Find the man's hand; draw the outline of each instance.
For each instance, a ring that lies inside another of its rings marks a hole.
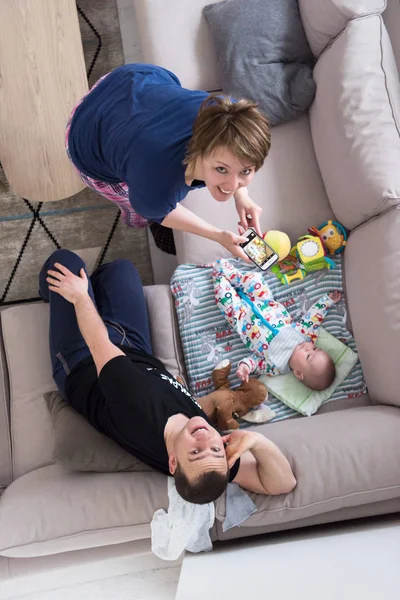
[[[340,300],[342,296],[341,292],[337,291],[332,292],[329,294],[329,298],[335,303],[338,303]]]
[[[88,296],[88,280],[83,267],[80,272],[80,276],[77,276],[68,269],[59,263],[55,263],[54,267],[59,271],[51,270],[48,271],[48,276],[46,279],[49,285],[49,290],[57,293],[70,302],[75,305],[80,298]]]
[[[251,263],[250,259],[247,256],[239,244],[247,241],[246,237],[238,235],[230,231],[226,230],[219,233],[215,239],[223,246],[234,256],[240,258],[246,262]]]
[[[257,433],[241,430],[237,430],[229,434],[222,437],[224,444],[227,444],[225,450],[229,468],[231,468],[238,458],[240,458],[246,451],[251,449],[256,442],[258,434]]]
[[[243,382],[248,382],[249,380],[250,369],[248,365],[246,363],[242,362],[241,362],[237,370],[236,374],[239,379]]]
[[[262,236],[259,220],[263,209],[253,201],[249,196],[246,188],[240,188],[235,195],[235,203],[237,212],[240,219],[238,225],[242,227],[245,230],[251,227],[255,229],[259,236]]]

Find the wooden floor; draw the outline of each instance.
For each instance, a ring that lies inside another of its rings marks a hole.
[[[172,567],[165,569],[147,571],[143,573],[127,575],[92,582],[44,592],[38,592],[30,595],[20,596],[14,600],[138,600],[174,600],[179,579],[180,567]]]

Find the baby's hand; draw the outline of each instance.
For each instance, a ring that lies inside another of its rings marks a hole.
[[[340,300],[342,296],[341,292],[337,291],[332,292],[329,294],[329,298],[335,303],[338,303]]]
[[[237,377],[240,378],[242,382],[248,382],[249,379],[250,369],[247,364],[242,362],[243,363],[240,363],[236,373]]]

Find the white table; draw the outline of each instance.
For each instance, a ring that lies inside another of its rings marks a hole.
[[[400,596],[400,519],[392,517],[378,522],[346,525],[326,528],[300,531],[246,540],[218,547],[213,552],[194,555],[189,553],[184,558],[176,600],[269,600],[375,600],[381,598],[387,600],[398,600]]]

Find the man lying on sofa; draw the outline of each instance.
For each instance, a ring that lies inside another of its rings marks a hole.
[[[134,456],[155,469],[174,476],[178,492],[185,500],[201,504],[210,502],[221,495],[231,480],[248,490],[262,494],[288,494],[297,484],[288,461],[274,443],[257,433],[238,431],[223,437],[211,426],[200,406],[185,387],[175,380],[152,354],[147,310],[141,282],[135,267],[129,261],[119,260],[100,266],[89,279],[83,261],[75,254],[67,250],[57,250],[48,259],[41,270],[39,282],[41,298],[50,304],[50,348],[53,376],[61,395],[98,430],[113,439]]]

